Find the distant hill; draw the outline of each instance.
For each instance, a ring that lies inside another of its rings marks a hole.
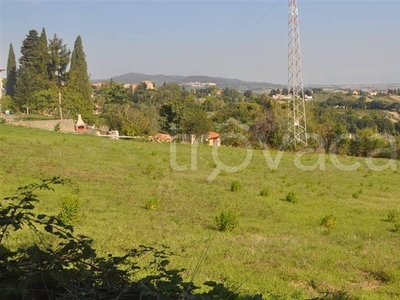
[[[195,76],[165,75],[157,74],[159,75],[151,75],[134,72],[112,77],[115,81],[123,83],[136,83],[141,82],[144,80],[148,80],[154,82],[157,86],[161,86],[164,82],[169,83],[187,84],[192,82],[207,83],[215,83],[218,87],[222,89],[226,87],[239,90],[241,92],[248,90],[261,93],[267,90],[280,88],[281,89],[286,87],[286,85],[263,82],[258,82],[246,81],[238,79],[231,79],[220,77],[213,77],[201,75]],[[352,84],[332,85],[306,84],[305,88],[317,87],[329,89],[352,89],[375,90],[384,90],[390,88],[400,88],[400,83],[382,83],[380,84]],[[111,79],[102,79],[92,80],[92,82],[102,82]]]
[[[255,92],[262,92],[269,89],[274,88],[282,88],[286,86],[278,84],[259,82],[255,82],[245,81],[237,79],[230,79],[219,77],[213,77],[200,75],[198,76],[191,76],[167,75],[150,75],[132,72],[123,75],[117,76],[112,77],[113,80],[118,82],[125,83],[135,83],[140,82],[144,80],[148,80],[154,82],[157,86],[161,86],[164,82],[168,83],[172,83],[185,84],[193,82],[206,83],[214,83],[220,88],[226,88],[226,87],[239,90],[239,91],[243,92],[247,90],[251,90]],[[92,80],[92,82],[100,82],[105,81],[110,79],[104,79],[100,80]]]

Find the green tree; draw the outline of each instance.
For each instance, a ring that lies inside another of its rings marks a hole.
[[[28,114],[31,105],[32,95],[37,91],[43,89],[43,77],[41,61],[40,59],[41,53],[40,39],[36,30],[30,30],[23,42],[21,48],[20,67],[17,73],[16,87],[15,92],[16,103],[20,109],[25,109]]]
[[[45,28],[43,27],[40,35],[40,39],[41,45],[43,49],[46,48],[47,48],[47,34]]]
[[[83,49],[82,40],[80,36],[78,36],[75,42],[73,51],[71,57],[71,65],[70,69],[68,73],[68,78],[67,85],[66,89],[70,95],[75,95],[66,100],[71,102],[65,104],[70,107],[71,112],[76,116],[79,112],[85,118],[91,118],[93,114],[93,106],[91,85],[89,79],[89,74],[88,76],[86,57]]]
[[[253,93],[251,90],[248,90],[244,92],[244,96],[249,99],[252,97]]]
[[[8,95],[12,97],[15,95],[15,90],[17,71],[16,60],[14,50],[12,45],[10,42],[7,64],[7,78],[6,91],[6,95]]]
[[[213,125],[211,121],[207,116],[206,112],[202,110],[191,110],[186,113],[183,119],[182,124],[182,128],[184,133],[191,134],[195,134],[200,135],[208,133],[212,128],[212,124]]]
[[[284,137],[287,131],[287,112],[277,103],[273,104],[261,114],[257,117],[249,129],[249,138],[255,147],[259,147],[265,144],[273,148],[278,149],[282,146]]]
[[[10,95],[7,95],[0,98],[0,104],[1,112],[4,112],[6,110],[12,110],[14,109],[14,105],[13,100]]]
[[[123,84],[115,82],[116,81],[111,80],[109,84],[102,87],[100,91],[100,94],[104,97],[105,101],[105,104],[123,104],[129,102],[130,98],[129,89],[125,88]]]
[[[222,98],[227,102],[236,102],[241,100],[241,94],[235,89],[229,89],[228,87],[224,89],[222,93]]]
[[[135,107],[130,103],[116,104],[118,103],[113,103],[106,106],[103,112],[103,117],[106,123],[110,129],[117,130],[123,134],[137,136],[151,135],[157,132],[158,128],[157,119],[158,119],[157,112],[154,107]]]
[[[51,76],[49,67],[50,63],[50,56],[48,43],[47,36],[45,28],[42,28],[42,30],[39,39],[40,40],[39,47],[38,59],[38,63],[40,66],[40,73],[42,77],[43,82],[42,84],[42,88],[51,88],[52,84],[51,80]]]
[[[182,122],[185,115],[186,109],[184,103],[180,100],[171,99],[162,104],[159,110],[159,112],[161,119],[161,127],[164,131],[168,131],[172,128],[176,128],[179,132],[182,128]]]
[[[70,60],[70,56],[71,52],[67,48],[65,44],[63,44],[63,40],[55,34],[53,38],[49,42],[49,70],[50,80],[55,83],[60,88],[64,82],[65,83],[67,79],[67,67]]]
[[[52,115],[57,116],[58,114],[58,103],[57,90],[55,89],[45,89],[47,90],[43,90],[35,92],[32,96],[33,107],[32,107],[36,112],[48,115]]]

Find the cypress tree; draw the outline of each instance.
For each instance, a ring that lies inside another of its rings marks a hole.
[[[81,113],[84,117],[88,118],[92,116],[93,112],[93,105],[91,96],[92,92],[87,69],[86,57],[83,49],[82,40],[80,36],[78,36],[75,42],[74,47],[71,58],[71,66],[68,74],[67,89],[67,95],[69,103],[66,103],[71,111],[75,114]]]
[[[16,64],[16,60],[14,50],[12,45],[10,42],[9,51],[7,65],[7,78],[6,91],[6,95],[8,95],[12,97],[14,97],[15,91],[16,77],[17,73]]]
[[[40,39],[42,47],[47,47],[47,36],[45,28],[43,27],[41,32]]]
[[[46,89],[53,87],[51,79],[50,60],[50,56],[47,36],[45,28],[42,28],[42,30],[39,38],[40,38],[39,50],[38,55],[38,64],[40,65],[40,69],[39,72],[42,79],[41,88]]]

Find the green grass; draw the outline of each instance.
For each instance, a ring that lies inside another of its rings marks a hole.
[[[387,221],[388,211],[399,210],[400,173],[392,170],[377,172],[369,170],[363,158],[339,157],[343,165],[359,161],[362,166],[356,171],[339,171],[326,156],[326,170],[304,171],[295,168],[295,154],[285,153],[277,170],[270,170],[261,151],[254,151],[250,165],[234,174],[223,169],[213,181],[207,181],[217,164],[213,159],[211,146],[198,146],[197,169],[192,171],[190,145],[176,145],[177,163],[182,166],[186,164],[186,170],[178,171],[170,166],[170,144],[165,144],[103,139],[99,137],[48,132],[0,124],[0,198],[13,195],[16,188],[42,178],[57,176],[71,179],[80,192],[81,213],[75,232],[95,238],[95,246],[102,255],[109,253],[120,254],[141,244],[152,246],[167,244],[179,255],[172,259],[173,266],[188,268],[187,276],[199,284],[209,280],[220,281],[244,294],[262,293],[267,300],[269,296],[275,299],[309,298],[319,296],[324,292],[345,291],[351,298],[368,299],[400,299],[400,272],[398,255],[400,232],[395,232],[393,224]],[[66,186],[51,194],[41,194],[42,201],[37,206],[38,211],[55,215],[59,213],[61,200],[71,192]],[[226,209],[240,212],[240,222],[233,232],[219,232],[215,227],[215,216]],[[220,161],[231,166],[240,165],[246,157],[246,149],[221,147],[218,151]],[[320,225],[321,219],[328,215],[336,216],[337,225],[328,236]],[[317,161],[317,155],[311,154],[302,156],[302,163],[310,165]],[[292,190],[300,201],[294,205],[284,200]],[[230,191],[232,181],[240,182],[242,189],[237,194]],[[30,236],[20,236],[8,243],[29,243]],[[157,209],[145,209],[150,199],[157,199]],[[260,190],[268,188],[268,197],[260,196]],[[376,164],[385,164],[386,160],[375,160]]]

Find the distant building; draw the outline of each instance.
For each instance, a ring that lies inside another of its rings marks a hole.
[[[181,84],[184,86],[186,86],[197,89],[202,88],[211,87],[215,87],[217,86],[216,83],[210,82],[206,83],[198,82],[188,82]]]
[[[150,81],[146,80],[145,81],[141,82],[145,84],[146,88],[146,90],[154,90],[155,88],[154,84]]]
[[[208,140],[208,144],[211,146],[221,146],[221,143],[220,134],[211,131],[210,133],[209,131]]]
[[[92,83],[92,88],[96,90],[100,90],[104,85],[104,83]]]
[[[128,89],[131,95],[133,95],[135,91],[135,90],[139,85],[139,83],[132,83],[128,84],[124,84],[124,87]]]

